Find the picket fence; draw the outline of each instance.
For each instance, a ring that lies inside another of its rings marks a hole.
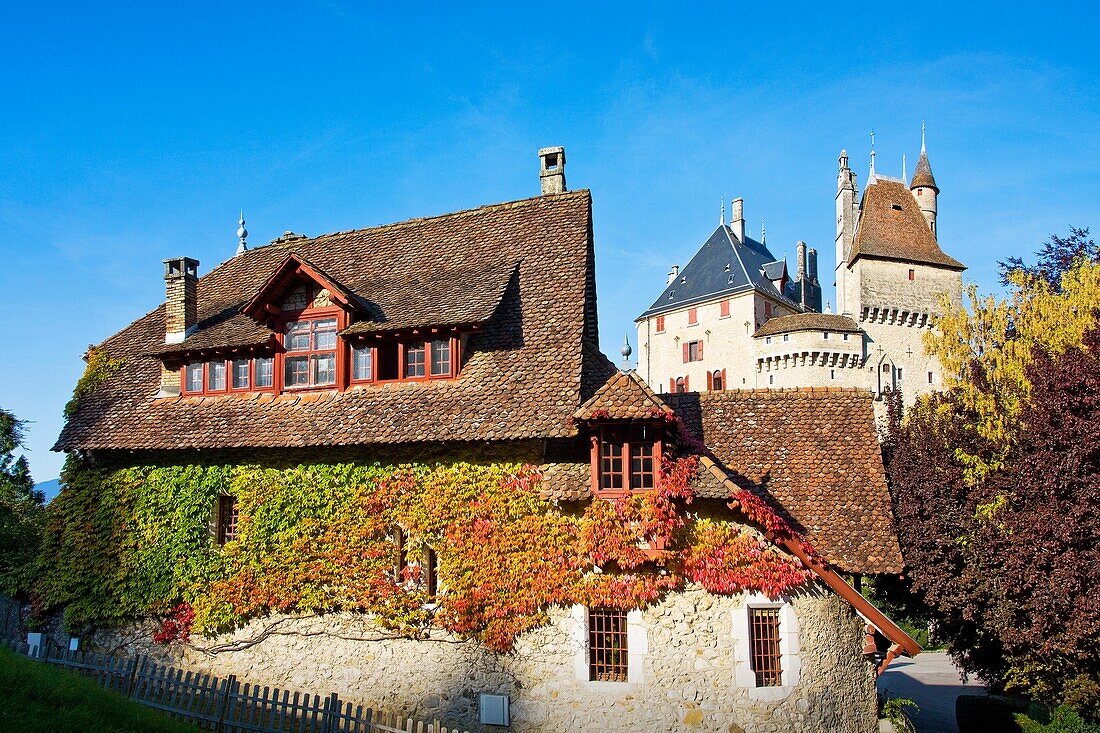
[[[42,647],[34,648],[17,643],[7,645],[22,654],[95,680],[100,686],[126,696],[133,701],[158,710],[173,718],[218,733],[460,733],[459,729],[442,727],[439,721],[427,722],[372,709],[343,700],[335,692],[327,696],[296,692],[239,681],[235,675],[219,677],[156,664],[146,657],[125,658]]]

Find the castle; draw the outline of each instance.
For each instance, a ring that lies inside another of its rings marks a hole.
[[[937,359],[925,353],[924,336],[931,328],[944,295],[957,302],[961,299],[961,273],[966,267],[941,249],[937,237],[937,188],[922,134],[921,156],[910,183],[875,173],[873,148],[867,185],[861,196],[845,150],[840,153],[836,197],[836,314],[822,308],[816,250],[798,241],[796,277],[790,278],[785,261],[776,259],[764,243],[746,235],[742,199],[734,200],[730,225],[723,221],[683,269],[673,266],[663,292],[637,320],[640,376],[660,393],[755,388],[854,387],[872,390],[880,410],[883,394],[899,391],[908,405],[920,395],[943,387],[943,376]]]

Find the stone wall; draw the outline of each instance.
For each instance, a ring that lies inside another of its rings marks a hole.
[[[387,639],[361,617],[345,614],[296,619],[276,618],[257,621],[234,633],[210,639],[194,639],[195,646],[153,647],[149,625],[95,634],[94,645],[114,652],[149,653],[167,663],[287,688],[326,693],[334,691],[348,699],[429,719],[437,718],[473,731],[479,730],[477,705],[479,693],[507,694],[511,699],[512,731],[696,731],[774,733],[782,731],[867,733],[876,730],[875,691],[870,665],[861,657],[862,623],[847,603],[817,585],[789,600],[798,622],[798,683],[787,688],[753,688],[737,685],[737,615],[747,613],[744,597],[717,597],[696,589],[669,597],[655,607],[631,614],[630,664],[638,669],[638,681],[616,683],[587,681],[582,609],[553,609],[549,623],[520,637],[513,654],[498,656],[471,641],[463,642],[441,635],[430,640]],[[270,632],[261,642],[213,655],[198,650],[257,637],[266,630]]]

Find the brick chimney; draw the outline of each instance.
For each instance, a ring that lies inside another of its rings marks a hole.
[[[541,163],[540,179],[542,195],[557,194],[566,192],[565,167],[565,153],[563,147],[558,146],[540,149],[538,153]]]
[[[165,344],[177,344],[182,342],[197,323],[197,276],[198,261],[187,257],[164,260],[166,291],[165,320]]]
[[[731,205],[731,223],[730,227],[737,240],[743,243],[745,240],[745,222],[743,210],[743,198],[735,198]]]

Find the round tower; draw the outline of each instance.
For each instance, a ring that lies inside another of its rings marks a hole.
[[[926,152],[924,127],[922,124],[922,144],[920,156],[910,185],[910,189],[916,201],[934,236],[937,232],[936,222],[937,214],[937,199],[939,190],[932,173]]]

